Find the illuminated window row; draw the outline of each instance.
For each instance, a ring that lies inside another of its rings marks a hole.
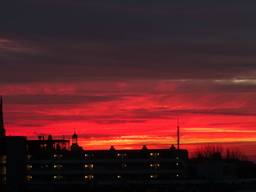
[[[59,164],[53,165],[53,168],[56,169],[62,169],[63,167],[63,165]]]
[[[90,181],[94,179],[94,175],[90,174],[89,175],[85,175],[84,178],[85,181]],[[54,181],[58,181],[63,180],[63,176],[61,175],[55,175],[52,177]],[[159,175],[157,174],[150,174],[149,177],[151,179],[158,179],[159,177]],[[33,178],[33,176],[32,175],[28,175],[26,176],[27,182],[31,182]],[[122,179],[122,175],[116,175],[117,180],[118,179]],[[176,175],[177,179],[178,177],[179,179],[180,175],[178,172]],[[3,178],[5,178],[4,176]]]
[[[123,158],[127,156],[127,154],[125,153],[119,153],[118,152],[117,157],[119,157]]]
[[[27,175],[26,178],[28,182],[31,182],[33,178],[31,175]]]
[[[27,170],[31,170],[33,166],[30,164],[27,165]]]
[[[157,179],[158,177],[158,175],[156,174],[150,174],[149,178],[150,176],[150,179]]]
[[[63,157],[63,155],[61,154],[54,154],[53,156],[54,158],[59,159]]]
[[[150,179],[157,179],[158,178],[158,174],[151,174],[149,175]],[[178,174],[177,172],[176,177],[179,178],[180,176],[179,172]]]
[[[64,166],[60,164],[57,164],[53,165],[53,168],[56,169],[62,169],[63,167]],[[31,170],[33,167],[33,165],[29,164],[27,166],[27,170]],[[41,165],[42,170],[44,168],[49,168],[49,165],[47,164],[43,165]]]
[[[89,169],[93,169],[94,168],[94,164],[86,164],[85,163],[84,168]]]
[[[158,163],[154,163],[152,164],[151,162],[150,167],[153,168],[159,168],[160,166],[160,164]]]
[[[84,178],[86,180],[91,180],[95,177],[92,175],[85,175]]]
[[[150,156],[155,158],[159,157],[160,154],[158,153],[150,153]]]
[[[53,178],[55,180],[62,180],[63,178],[63,176],[59,175],[54,175]]]

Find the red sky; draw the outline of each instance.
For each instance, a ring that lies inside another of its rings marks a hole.
[[[176,120],[179,115],[181,130],[181,140],[182,144],[213,142],[242,142],[251,144],[256,141],[256,56],[256,30],[255,25],[256,15],[254,2],[235,1],[230,4],[229,0],[215,1],[196,0],[190,1],[130,1],[96,0],[78,1],[62,0],[27,1],[14,0],[1,3],[0,10],[0,95],[5,96],[5,116],[8,135],[25,135],[32,138],[40,134],[70,137],[76,127],[80,144],[87,148],[108,148],[113,144],[118,148],[137,148],[144,144],[154,147],[167,147],[175,142]],[[245,148],[246,153],[256,156],[256,152]]]
[[[191,81],[171,81],[167,80],[153,81],[134,81],[94,81],[83,83],[57,83],[51,84],[41,83],[2,85],[0,89],[5,96],[5,114],[7,131],[7,135],[24,135],[32,138],[39,134],[59,136],[65,135],[69,139],[75,128],[79,136],[79,143],[86,149],[107,149],[110,145],[114,145],[118,148],[139,148],[144,144],[154,147],[164,148],[176,143],[176,133],[177,117],[179,115],[181,131],[181,140],[182,144],[213,142],[256,142],[255,117],[255,109],[256,105],[254,92],[235,92],[231,90],[221,88],[238,82],[217,82],[193,81],[193,92],[190,87]]]

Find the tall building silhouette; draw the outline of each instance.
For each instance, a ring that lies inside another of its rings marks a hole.
[[[4,124],[3,109],[3,98],[4,97],[0,96],[0,137],[4,137],[6,135],[5,130]]]
[[[26,139],[25,137],[17,136],[6,136],[6,134],[4,124],[3,98],[1,95],[0,100],[0,191],[7,192],[21,192],[24,187],[25,170],[26,162]]]

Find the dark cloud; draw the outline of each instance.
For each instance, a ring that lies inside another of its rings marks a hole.
[[[136,109],[132,112],[130,113],[134,115],[134,118],[149,119],[153,118],[162,119],[170,119],[170,117],[176,118],[179,115],[219,115],[238,116],[256,116],[256,113],[253,111],[247,111],[249,110],[234,107],[232,108],[219,108],[211,109],[207,108],[199,109],[188,109],[190,108],[184,109],[175,109],[157,108],[149,110],[150,109]]]
[[[255,9],[256,3],[252,1],[214,1],[197,0],[192,2],[184,1],[137,1],[133,0],[125,1],[105,1],[101,0],[71,1],[35,1],[29,0],[21,1],[12,0],[1,2],[0,11],[0,63],[1,67],[0,74],[0,82],[29,82],[42,81],[46,82],[59,81],[76,81],[116,79],[220,79],[239,77],[254,77],[256,69],[255,46],[256,39],[254,35],[256,31],[254,23],[256,16]]]

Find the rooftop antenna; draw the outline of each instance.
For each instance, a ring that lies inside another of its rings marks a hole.
[[[179,119],[179,115],[177,118],[177,148],[179,151],[180,147],[180,132]]]

